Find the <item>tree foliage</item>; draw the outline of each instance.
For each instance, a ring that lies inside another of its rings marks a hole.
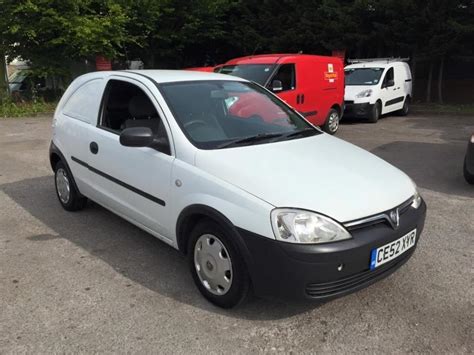
[[[140,58],[148,68],[173,68],[217,64],[235,56],[271,52],[297,52],[329,54],[332,50],[345,49],[349,57],[408,56],[417,58],[440,59],[450,55],[473,56],[474,0],[201,0],[0,0],[0,49],[11,58],[20,57],[29,61],[44,72],[66,74],[72,62],[92,60],[99,54],[118,61]]]

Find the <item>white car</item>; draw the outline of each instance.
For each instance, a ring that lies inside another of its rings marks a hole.
[[[403,61],[381,60],[371,61],[373,60],[363,61],[345,67],[345,89],[344,104],[345,106],[344,115],[350,117],[367,118],[370,122],[374,123],[378,121],[380,115],[389,113],[396,112],[404,116],[408,115],[412,94],[412,78],[409,65]]]
[[[273,94],[258,85],[236,77],[203,72],[146,70],[138,71],[96,72],[79,77],[69,87],[59,103],[54,117],[50,159],[55,175],[56,193],[65,210],[74,211],[85,207],[87,199],[93,200],[189,256],[191,273],[199,290],[209,300],[220,307],[232,307],[243,301],[251,289],[257,295],[271,298],[324,301],[362,288],[391,273],[412,255],[424,225],[426,207],[411,179],[399,170],[368,152],[322,132]],[[267,111],[266,120],[253,116],[256,108]]]

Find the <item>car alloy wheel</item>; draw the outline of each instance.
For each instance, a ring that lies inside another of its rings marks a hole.
[[[331,112],[331,113],[328,119],[328,126],[331,133],[335,133],[338,130],[340,118],[338,113],[336,112]]]
[[[211,293],[215,295],[221,296],[227,293],[231,287],[233,279],[232,270],[232,264],[229,253],[224,245],[216,236],[209,234],[204,234],[197,239],[194,250],[194,265],[199,279],[204,287]]]

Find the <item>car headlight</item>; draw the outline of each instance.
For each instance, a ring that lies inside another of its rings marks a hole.
[[[356,96],[356,98],[359,98],[370,97],[372,93],[372,89],[369,89],[365,90],[361,92],[359,92]]]
[[[411,206],[416,209],[418,209],[420,207],[422,200],[422,199],[420,195],[416,189]]]
[[[348,231],[338,223],[328,217],[309,211],[294,209],[282,209],[278,208],[271,211],[271,218],[273,230],[275,235],[278,240],[291,243],[314,244],[332,242],[344,240],[352,238]]]

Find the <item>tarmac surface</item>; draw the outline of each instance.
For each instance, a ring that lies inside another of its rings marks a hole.
[[[394,164],[413,178],[428,206],[426,226],[415,254],[402,268],[387,278],[363,290],[320,306],[285,304],[255,299],[235,310],[221,310],[208,303],[195,288],[184,258],[175,250],[92,202],[80,213],[68,213],[62,209],[55,195],[53,178],[48,159],[51,117],[0,120],[0,353],[103,352],[112,353],[252,353],[256,352],[331,353],[472,353],[474,342],[474,241],[474,188],[463,181],[462,165],[468,139],[474,131],[474,117],[418,114],[405,118],[393,116],[383,118],[376,125],[351,120],[342,125],[337,136],[362,147]]]

